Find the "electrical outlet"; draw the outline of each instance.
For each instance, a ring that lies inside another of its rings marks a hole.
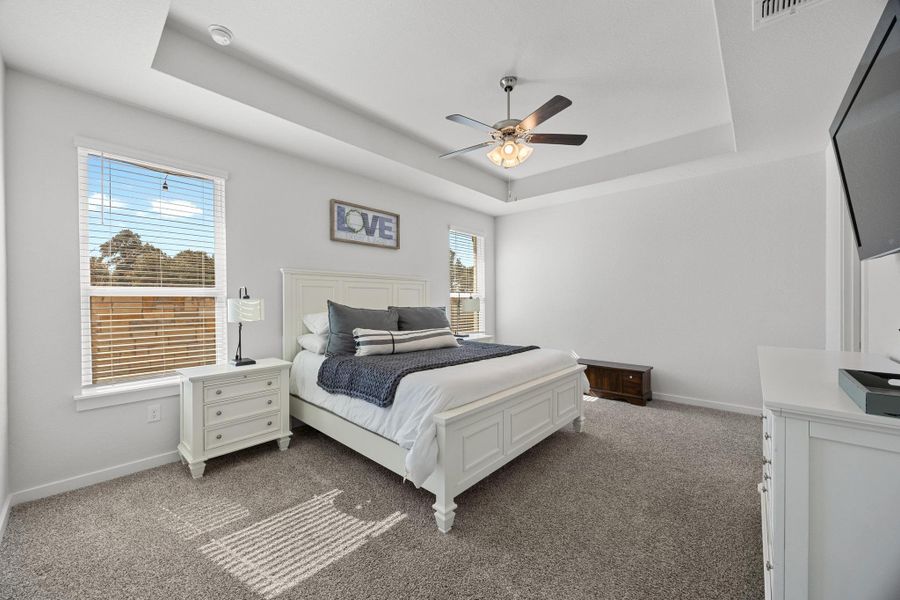
[[[161,416],[161,412],[160,405],[156,404],[148,405],[147,418],[148,423],[160,421]]]

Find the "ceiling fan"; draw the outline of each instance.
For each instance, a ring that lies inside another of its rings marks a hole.
[[[579,146],[585,142],[587,135],[575,134],[544,134],[531,132],[534,128],[571,105],[572,101],[561,95],[555,96],[524,119],[520,120],[510,118],[510,95],[517,82],[516,76],[505,76],[500,81],[500,85],[507,95],[507,118],[496,123],[492,126],[459,114],[448,115],[446,119],[489,133],[491,137],[489,141],[443,154],[439,158],[452,158],[481,148],[494,147],[486,155],[495,165],[510,168],[519,165],[531,156],[533,149],[527,144],[551,144]]]

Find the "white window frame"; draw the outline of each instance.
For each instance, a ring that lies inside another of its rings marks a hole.
[[[225,209],[225,181],[227,174],[208,169],[201,170],[180,166],[178,161],[148,155],[139,151],[116,148],[112,151],[104,150],[108,145],[97,144],[89,140],[76,139],[78,179],[80,278],[82,389],[75,397],[77,410],[85,410],[174,395],[178,393],[178,378],[172,375],[158,374],[137,377],[119,382],[93,384],[91,371],[92,361],[91,340],[90,297],[98,296],[216,297],[216,362],[221,365],[227,361],[226,278]],[[87,180],[87,157],[91,154],[171,173],[211,180],[214,186],[213,204],[215,213],[214,260],[216,274],[215,287],[210,288],[95,286],[90,284],[90,248],[88,232],[88,188],[79,182]]]
[[[453,299],[466,299],[471,297],[480,299],[480,309],[478,315],[478,331],[472,332],[463,332],[470,334],[481,334],[486,333],[486,296],[485,291],[486,287],[485,258],[486,236],[482,232],[468,228],[450,225],[445,239],[449,245],[449,235],[451,231],[473,236],[477,238],[476,244],[480,246],[476,250],[476,286],[478,291],[472,295],[466,292],[450,292],[448,298]],[[447,314],[451,315],[451,307],[447,306]],[[450,275],[449,270],[447,274],[449,288]],[[455,330],[452,322],[451,329]]]

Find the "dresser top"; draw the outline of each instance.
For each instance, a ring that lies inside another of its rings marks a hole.
[[[645,372],[652,370],[652,366],[613,362],[596,360],[583,358],[579,358],[577,363],[584,365],[604,368],[624,370],[632,371]]]
[[[217,365],[209,365],[180,369],[176,370],[177,373],[188,379],[196,379],[208,377],[228,375],[241,375],[253,373],[260,370],[282,367],[289,367],[292,363],[276,358],[257,359],[257,363],[252,365],[236,366],[230,363]]]
[[[838,385],[838,369],[855,369],[900,374],[900,365],[885,356],[859,353],[772,347],[758,347],[758,357],[764,407],[811,416],[830,417],[862,424],[884,427],[900,430],[900,419],[891,417],[867,414],[847,396]]]

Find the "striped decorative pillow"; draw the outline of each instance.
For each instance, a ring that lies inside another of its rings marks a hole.
[[[392,331],[355,328],[353,332],[356,349],[355,356],[362,356],[405,353],[415,351],[459,346],[457,339],[448,328],[441,328],[406,331]]]

